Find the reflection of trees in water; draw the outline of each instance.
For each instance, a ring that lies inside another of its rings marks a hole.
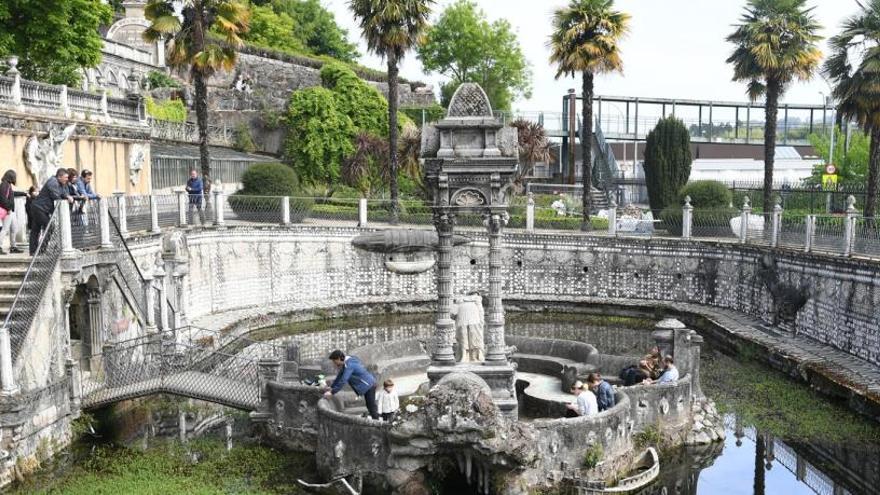
[[[696,495],[699,476],[701,471],[711,466],[721,454],[723,449],[723,443],[714,443],[706,446],[685,448],[668,454],[664,453],[661,465],[661,471],[656,481],[644,489],[636,493],[636,495]]]

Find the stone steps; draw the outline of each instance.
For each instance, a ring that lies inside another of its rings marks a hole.
[[[23,254],[8,254],[4,255],[0,255],[0,322],[5,321],[8,315],[31,261],[31,257]]]

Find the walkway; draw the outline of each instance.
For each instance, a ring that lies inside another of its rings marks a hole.
[[[96,408],[112,403],[153,394],[164,393],[177,395],[211,402],[248,411],[256,410],[260,402],[258,385],[197,371],[184,371],[179,373],[151,378],[115,387],[109,387],[99,383],[89,381],[83,384],[84,389],[95,387],[97,388],[83,396],[82,405],[84,409]]]

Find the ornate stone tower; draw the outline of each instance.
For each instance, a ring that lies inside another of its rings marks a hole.
[[[438,303],[435,325],[434,349],[428,374],[432,385],[448,373],[455,371],[470,371],[483,378],[491,388],[495,401],[504,414],[515,418],[517,413],[515,390],[515,371],[509,360],[504,334],[505,325],[501,286],[501,256],[502,232],[508,218],[505,188],[517,170],[516,130],[505,126],[494,117],[488,97],[479,85],[466,82],[458,88],[451,100],[446,118],[424,129],[422,155],[425,160],[425,178],[433,196],[434,224],[439,236],[437,271]],[[488,232],[489,244],[489,270],[488,305],[485,326],[485,362],[457,363],[454,355],[455,323],[451,316],[453,291],[451,271],[454,227],[457,215],[481,215]]]

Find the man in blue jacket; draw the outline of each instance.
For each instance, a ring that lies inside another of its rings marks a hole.
[[[375,420],[379,419],[378,409],[376,401],[376,380],[366,369],[361,361],[353,356],[347,356],[340,350],[334,350],[329,357],[339,371],[330,389],[323,395],[328,398],[340,391],[346,383],[350,385],[357,395],[364,396],[369,415]]]
[[[198,177],[198,173],[196,170],[192,170],[189,178],[184,189],[189,193],[188,224],[194,225],[193,209],[198,211],[200,221],[200,225],[204,226],[205,221],[205,217],[202,206],[203,202],[204,187],[202,179]]]
[[[612,408],[616,403],[613,387],[606,381],[602,379],[600,373],[589,373],[587,381],[589,387],[595,394],[597,398],[597,403],[599,412]]]

